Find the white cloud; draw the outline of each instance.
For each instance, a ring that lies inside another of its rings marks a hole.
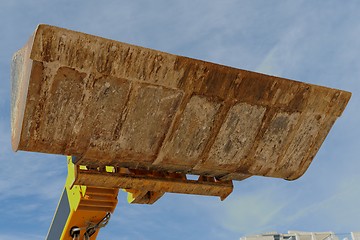
[[[306,176],[296,182],[290,182],[271,180],[267,183],[268,178],[258,181],[253,180],[248,182],[237,183],[237,186],[242,186],[243,190],[235,189],[235,193],[222,203],[226,207],[215,207],[210,204],[206,206],[212,209],[212,218],[216,219],[217,223],[221,225],[229,231],[236,232],[241,236],[272,231],[282,232],[286,232],[290,229],[296,229],[306,231],[325,231],[346,232],[355,231],[360,228],[358,201],[360,198],[360,189],[355,187],[360,180],[359,176],[350,175],[340,179],[335,174],[323,175],[323,174],[314,178],[311,176]]]
[[[335,179],[340,182],[337,186],[330,181],[329,184],[333,185],[333,190],[328,197],[320,199],[307,206],[297,209],[296,213],[288,216],[287,221],[290,223],[303,222],[305,221],[318,222],[318,227],[332,229],[332,231],[342,232],[347,231],[354,231],[360,228],[360,223],[358,220],[360,213],[360,209],[358,206],[358,201],[360,198],[360,190],[355,187],[360,181],[360,176],[350,176],[342,179]],[[303,197],[312,197],[310,195]]]
[[[293,28],[284,34],[276,45],[272,47],[265,57],[256,70],[260,72],[272,75],[280,76],[284,76],[284,72],[289,68],[294,68],[298,64],[298,60],[302,55],[301,53],[295,54],[305,33],[304,26],[298,24],[293,26]]]
[[[248,234],[255,233],[259,233],[272,230],[271,227],[278,224],[274,221],[282,216],[284,207],[288,204],[286,198],[282,198],[276,194],[279,190],[266,190],[240,196],[238,196],[226,203],[225,212],[222,214],[220,222],[222,223],[223,227],[232,231]]]
[[[63,162],[60,162],[56,157],[49,155],[46,156],[38,154],[19,152],[15,154],[7,152],[11,159],[7,158],[7,164],[2,166],[0,180],[0,192],[2,192],[0,199],[15,197],[36,196],[42,199],[58,199],[63,185],[65,182],[66,175],[64,171],[66,164],[65,156]]]

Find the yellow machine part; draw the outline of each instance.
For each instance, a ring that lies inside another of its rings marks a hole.
[[[117,204],[118,188],[108,188],[78,185],[74,185],[76,171],[75,170],[76,166],[72,162],[72,157],[67,157],[68,170],[68,174],[63,195],[60,201],[47,237],[47,239],[51,239],[72,240],[73,238],[70,233],[72,228],[76,228],[80,229],[80,239],[82,239],[87,229],[88,228],[97,224],[103,220],[107,215],[109,213],[113,213]],[[93,240],[97,237],[99,230],[97,229],[88,239]],[[61,213],[66,211],[69,213],[66,217]],[[56,220],[61,218],[64,220]],[[85,168],[82,165],[81,168]],[[60,222],[66,222],[63,224]]]
[[[69,217],[63,232],[60,239],[63,240],[72,240],[73,238],[70,234],[71,228],[75,226],[80,226],[83,224],[85,224],[90,221],[94,223],[99,221],[103,218],[104,218],[106,214],[102,211],[95,211],[80,210],[76,211],[72,211]],[[99,231],[96,231],[90,238],[91,240],[96,239],[97,235],[98,235]],[[83,236],[85,233],[86,229],[82,229],[79,236]]]

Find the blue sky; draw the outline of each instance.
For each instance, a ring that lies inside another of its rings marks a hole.
[[[234,192],[224,203],[215,198],[167,194],[154,205],[127,205],[124,192],[119,195],[119,204],[108,226],[100,232],[99,239],[238,239],[244,235],[271,231],[286,232],[290,230],[313,231],[332,231],[340,233],[360,230],[360,187],[359,135],[360,105],[360,1],[355,0],[341,1],[329,0],[325,1],[233,0],[211,1],[207,0],[101,1],[57,1],[35,0],[31,1],[1,0],[0,5],[0,157],[0,240],[44,239],[49,226],[66,178],[66,159],[61,156],[22,152],[13,153],[10,144],[10,62],[13,53],[23,46],[39,23],[46,23],[168,52],[205,60],[235,67],[351,91],[353,96],[343,116],[339,118],[306,174],[297,181],[289,182],[279,179],[255,177],[236,183]]]

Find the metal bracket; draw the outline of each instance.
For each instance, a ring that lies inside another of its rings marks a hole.
[[[123,168],[101,168],[103,167],[86,169],[77,165],[75,170],[76,174],[75,185],[81,185],[111,188],[121,188],[126,190],[129,194],[128,201],[132,203],[151,204],[158,200],[165,192],[211,196],[218,196],[222,201],[233,191],[233,185],[231,180],[219,180],[214,177],[201,176],[196,180],[187,179],[186,174],[180,173],[173,173],[158,171]]]

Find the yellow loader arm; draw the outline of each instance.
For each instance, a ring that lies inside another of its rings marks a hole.
[[[110,218],[110,214],[114,212],[117,202],[118,188],[110,188],[94,187],[82,185],[74,185],[75,177],[75,166],[72,162],[72,157],[67,157],[68,169],[68,174],[63,192],[58,205],[46,238],[48,240],[54,240],[58,239],[62,240],[81,239],[87,239],[91,240],[96,239],[100,228],[105,226],[108,222]]]

